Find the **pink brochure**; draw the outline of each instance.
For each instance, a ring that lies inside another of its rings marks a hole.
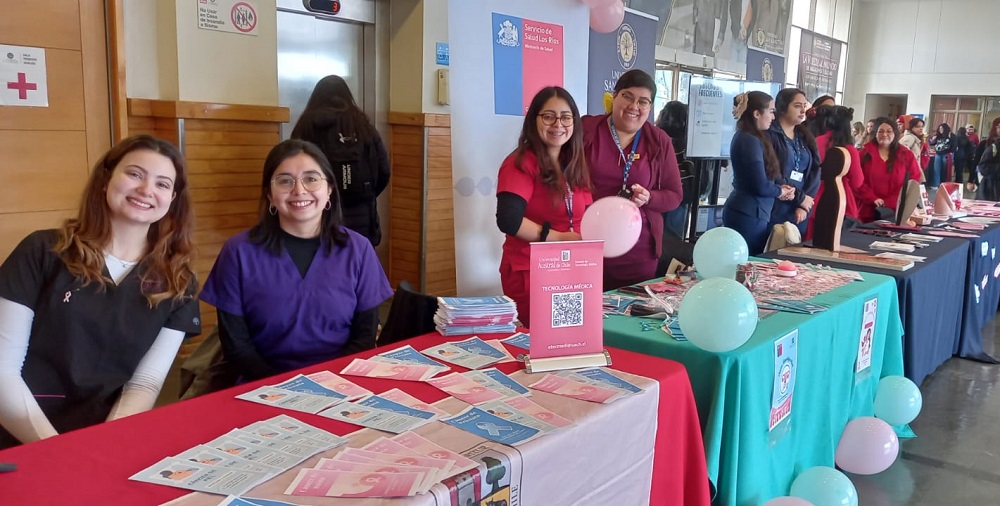
[[[469,404],[475,405],[503,398],[504,394],[487,388],[461,374],[454,372],[450,374],[442,377],[427,380],[427,383]]]
[[[390,439],[383,437],[381,437],[361,448],[364,450],[394,455],[405,455],[421,457],[426,456],[418,452]]]
[[[452,475],[477,467],[478,463],[456,452],[447,449],[413,432],[405,432],[392,437],[391,440],[429,457],[444,460],[455,460],[454,468],[450,472]]]
[[[392,364],[362,359],[354,359],[351,363],[340,372],[339,374],[410,381],[424,381],[439,372],[439,368],[422,365],[398,364]]]
[[[344,395],[348,396],[347,400],[354,400],[372,394],[372,392],[352,382],[329,371],[322,371],[307,375],[308,378],[324,386]]]
[[[568,242],[534,243],[530,244],[530,305],[532,325],[529,356],[533,359],[594,353],[601,353],[603,349],[603,241],[573,241]]]
[[[443,477],[438,478],[439,470],[428,467],[398,465],[385,463],[373,464],[358,463],[334,459],[330,459],[322,458],[314,468],[325,470],[370,473],[409,473],[418,472],[425,476],[420,485],[420,493],[427,490]]]
[[[506,399],[503,402],[508,405],[543,422],[553,425],[560,428],[570,426],[573,422],[533,402],[527,398],[522,396],[518,396]]]
[[[615,390],[598,386],[590,385],[551,374],[546,374],[540,381],[528,386],[530,388],[563,396],[586,401],[600,403],[610,403],[625,394],[621,391]]]
[[[380,394],[381,397],[417,410],[433,412],[439,416],[450,416],[453,414],[435,407],[397,388],[394,388]]]
[[[372,460],[380,461],[400,465],[411,465],[429,467],[445,472],[451,469],[454,464],[454,460],[438,459],[427,457],[419,457],[407,455],[397,455],[353,448],[348,448],[333,457],[338,460],[345,460],[362,463],[368,463]],[[357,458],[368,460],[358,460]]]
[[[424,476],[420,472],[406,473],[362,473],[313,469],[302,469],[284,493],[290,495],[363,498],[364,497],[403,497],[415,495]]]

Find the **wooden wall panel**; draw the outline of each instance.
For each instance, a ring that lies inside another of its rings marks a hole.
[[[81,51],[81,10],[87,10],[91,4],[104,4],[90,0],[83,0],[82,9],[80,0],[4,0],[0,17],[0,34],[2,34],[4,44],[66,49]],[[102,12],[104,5],[100,5]]]
[[[87,137],[84,131],[30,131],[10,130],[0,135],[0,160],[5,160],[3,171],[4,198],[0,200],[0,213],[17,213],[76,209],[89,172],[87,162]],[[44,146],[53,146],[45,150]]]

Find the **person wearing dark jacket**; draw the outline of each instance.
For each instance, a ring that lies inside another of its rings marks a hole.
[[[389,158],[382,140],[364,112],[356,105],[349,87],[342,77],[331,75],[323,78],[317,83],[303,112],[290,137],[311,142],[318,146],[330,162],[335,174],[335,185],[341,199],[344,226],[368,238],[374,247],[381,243],[381,228],[375,200],[387,187],[390,176]]]
[[[959,128],[955,137],[954,168],[956,182],[963,183],[966,167],[969,166],[969,177],[970,183],[974,178],[974,167],[970,167],[971,159],[974,155],[976,147],[968,136],[967,131],[965,127]]]
[[[976,191],[976,199],[981,200],[1000,201],[1000,118],[996,118],[992,122],[987,138],[978,145],[974,158],[978,180],[978,186],[972,179],[976,176],[971,175],[968,189]]]
[[[819,156],[815,139],[810,131],[803,124],[809,104],[803,92],[794,88],[787,88],[780,91],[775,99],[775,118],[766,134],[770,141],[782,170],[782,178],[779,183],[795,187],[795,197],[787,201],[780,200],[775,202],[771,212],[770,226],[787,222],[795,223],[804,237],[806,232],[807,218],[812,209],[820,183]]]
[[[934,150],[934,154],[926,171],[927,173],[926,177],[927,183],[929,189],[936,189],[942,181],[947,180],[947,164],[949,155],[955,151],[955,137],[951,132],[950,126],[946,123],[943,123],[938,126],[934,136],[929,139],[929,144]]]

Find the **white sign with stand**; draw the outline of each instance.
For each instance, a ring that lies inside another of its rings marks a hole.
[[[5,45],[0,44],[0,106],[48,107],[47,92],[47,78],[45,58],[45,49],[41,48]]]

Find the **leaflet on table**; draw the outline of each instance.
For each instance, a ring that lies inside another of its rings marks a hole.
[[[445,337],[474,334],[499,334],[512,332],[516,330],[516,326],[512,323],[511,324],[499,325],[467,326],[445,325],[436,325],[436,330]]]
[[[222,468],[232,468],[275,475],[285,470],[284,468],[269,466],[253,462],[222,451],[207,445],[198,445],[184,452],[175,456],[175,458],[200,464]]]
[[[506,363],[515,362],[516,360],[499,340],[494,339],[483,341],[487,344],[502,354],[503,354],[504,358],[500,359],[497,363]]]
[[[537,419],[560,428],[573,425],[573,422],[537,404],[525,397],[511,397],[502,401],[512,407],[532,416]]]
[[[269,386],[265,386],[236,396],[236,398],[266,405],[314,414],[342,402],[344,398],[327,397],[295,392]]]
[[[440,378],[434,378],[427,381],[431,385],[469,404],[479,404],[504,398],[504,394],[488,388],[459,373],[452,373],[448,375]]]
[[[873,344],[878,304],[878,299],[874,297],[864,302],[863,308],[863,316],[858,347],[858,353],[855,366],[855,372],[859,373],[867,369],[871,366]]]
[[[442,421],[457,428],[489,440],[512,446],[516,446],[530,441],[542,435],[541,431],[530,427],[506,420],[486,412],[477,407],[471,407],[450,418],[443,419]]]
[[[386,463],[372,464],[359,463],[341,460],[331,459],[321,459],[314,469],[332,471],[370,473],[419,473],[422,479],[418,481],[418,493],[424,493],[432,486],[443,478],[438,478],[438,470],[429,467],[406,465],[394,465]]]
[[[439,417],[444,416],[450,416],[450,413],[423,401],[397,388],[392,389],[381,393],[380,396],[391,401],[399,403],[411,408],[423,411],[428,411],[433,413]]]
[[[351,363],[340,372],[340,374],[408,381],[424,381],[440,372],[440,368],[423,365],[401,364],[392,364],[362,359],[353,359]]]
[[[441,368],[442,372],[450,369],[449,367],[441,363],[431,359],[422,354],[409,345],[405,346],[373,356],[370,360],[380,361],[384,361],[388,363],[400,363],[418,365],[424,365]]]
[[[205,445],[239,457],[255,463],[278,468],[287,469],[303,461],[305,457],[287,454],[279,450],[259,446],[242,440],[232,432],[219,437],[205,444]]]
[[[614,388],[588,384],[552,374],[547,374],[529,387],[534,389],[580,400],[599,403],[610,403],[628,394],[628,392]]]
[[[439,307],[451,314],[473,313],[483,307],[514,307],[514,301],[508,296],[501,295],[499,296],[463,297],[438,297],[438,301]]]
[[[292,429],[285,428],[297,426],[290,423],[281,423],[273,420],[256,422],[241,429],[257,437],[277,439],[288,442],[305,445],[322,445],[326,448],[336,447],[346,443],[348,439],[308,426]]]
[[[774,341],[774,377],[771,406],[769,420],[769,431],[773,430],[776,426],[790,415],[792,407],[792,400],[795,384],[795,379],[797,371],[797,345],[798,333],[797,329]]]
[[[510,355],[504,351],[498,350],[477,336],[474,336],[465,340],[452,342],[450,344],[471,353],[501,360]]]
[[[281,501],[248,497],[229,496],[217,506],[299,506],[299,505],[292,503]]]
[[[363,397],[363,396],[372,394],[372,392],[352,382],[329,371],[321,371],[307,375],[307,377],[326,387],[338,392],[347,396],[348,401]]]
[[[346,395],[325,386],[306,376],[300,374],[286,381],[276,385],[271,385],[272,387],[297,392],[344,400],[348,399]]]
[[[613,387],[619,389],[625,390],[632,393],[639,393],[645,391],[640,387],[623,379],[616,375],[602,368],[590,368],[571,371],[565,371],[572,374],[572,376],[565,376],[574,379],[585,378],[579,381],[588,382],[595,382],[600,385]]]
[[[449,363],[470,369],[476,369],[493,365],[499,362],[500,358],[492,355],[482,355],[470,352],[451,343],[446,343],[428,348],[422,351],[423,354],[442,360]]]
[[[530,302],[532,319],[530,353],[532,360],[549,357],[568,356],[603,352],[603,259],[604,244],[600,241],[574,241],[570,242],[530,243]]]
[[[370,443],[362,448],[364,450],[389,455],[407,457],[416,457],[421,459],[434,458],[422,454],[395,441],[382,437]],[[442,462],[423,461],[431,465],[426,467],[430,483],[427,484],[426,488],[440,480],[446,478],[454,467],[454,461],[447,459],[436,459]],[[416,465],[412,459],[406,459],[401,462],[401,465]]]
[[[502,372],[494,368],[489,369],[470,371],[461,374],[477,383],[502,394],[506,397],[511,397],[521,395],[531,396],[530,390],[520,384]]]
[[[453,467],[446,474],[453,475],[477,467],[478,463],[458,453],[443,447],[413,432],[406,432],[390,438],[391,440],[419,453],[429,457],[441,460],[450,460],[454,461]]]
[[[544,434],[547,434],[558,430],[557,426],[540,420],[528,414],[518,410],[502,400],[488,402],[478,406],[478,408],[490,414],[511,422],[517,423],[538,430]]]
[[[429,420],[367,406],[363,406],[353,402],[342,404],[333,408],[319,413],[319,415],[329,418],[364,427],[395,433],[400,433],[417,428]]]
[[[237,439],[260,447],[279,451],[286,454],[306,458],[331,447],[330,445],[311,440],[306,440],[306,444],[298,444],[271,438],[264,438],[243,429],[236,429],[227,434]]]
[[[302,469],[285,491],[285,495],[338,497],[351,498],[380,497],[405,497],[415,495],[419,490],[419,485],[423,478],[422,473],[364,473],[321,470],[317,469]]]
[[[399,403],[378,395],[372,395],[356,402],[355,404],[391,412],[419,418],[427,420],[436,420],[437,414],[431,411],[416,409],[406,405]]]
[[[282,430],[322,442],[332,444],[331,448],[345,444],[348,440],[344,438],[308,424],[286,415],[279,415],[274,417],[251,425],[246,427],[253,427],[257,424],[266,424],[273,425]]]
[[[891,258],[893,259],[909,261],[917,263],[921,263],[926,261],[926,257],[922,256],[904,254],[902,253],[887,252],[883,252],[875,255],[876,257],[885,258]]]
[[[223,468],[196,463],[191,461],[173,457],[169,457],[129,477],[130,480],[139,481],[210,493],[226,495],[239,495],[249,490],[273,475],[265,472],[256,472],[231,468]]]
[[[433,468],[443,473],[453,468],[455,461],[448,459],[439,459],[423,456],[415,456],[407,454],[394,454],[378,452],[370,450],[353,448],[347,448],[334,457],[335,460],[342,460],[359,463],[387,463],[401,465],[413,465]]]
[[[512,345],[526,350],[530,349],[530,334],[521,332],[518,332],[508,337],[499,341],[502,343]]]

